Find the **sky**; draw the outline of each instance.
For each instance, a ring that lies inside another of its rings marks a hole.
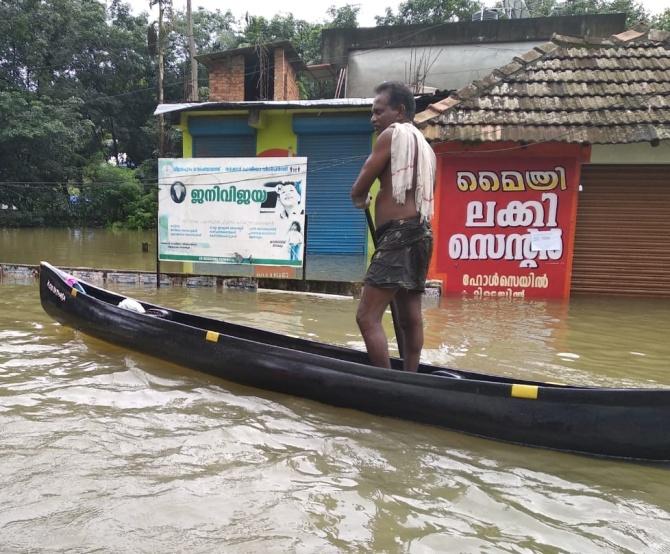
[[[200,6],[211,11],[218,9],[222,11],[230,9],[237,18],[242,18],[246,12],[257,16],[261,15],[270,18],[277,13],[288,14],[293,14],[295,18],[309,21],[314,23],[323,21],[327,16],[327,9],[332,5],[340,6],[351,4],[360,6],[359,19],[360,26],[375,26],[374,15],[383,15],[387,6],[395,11],[400,1],[396,0],[366,0],[357,4],[354,0],[283,0],[279,2],[272,0],[246,0],[242,2],[222,2],[218,0],[192,0],[192,9],[196,9]],[[646,10],[654,15],[659,13],[670,6],[669,0],[640,0]],[[134,12],[148,11],[149,0],[127,0],[131,5]],[[186,0],[173,0],[174,8],[185,10]],[[496,0],[483,0],[486,5],[493,5]]]

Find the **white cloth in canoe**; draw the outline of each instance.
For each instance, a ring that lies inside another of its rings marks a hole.
[[[412,189],[414,173],[416,168],[416,181],[415,198],[416,206],[422,221],[431,219],[434,211],[434,186],[436,170],[436,157],[432,149],[419,130],[411,123],[392,123],[393,131],[391,149],[391,165],[393,198],[400,204],[404,204],[407,191]]]

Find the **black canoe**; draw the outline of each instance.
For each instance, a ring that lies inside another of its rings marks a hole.
[[[103,340],[149,354],[238,383],[308,398],[334,405],[441,426],[479,436],[526,445],[601,456],[661,462],[670,462],[670,389],[622,389],[567,386],[507,378],[421,364],[418,374],[369,366],[366,353],[167,309],[142,302],[148,313],[142,314],[117,307],[125,297],[82,281],[84,293],[67,284],[68,275],[43,261],[40,273],[40,298],[45,311],[60,322]]]

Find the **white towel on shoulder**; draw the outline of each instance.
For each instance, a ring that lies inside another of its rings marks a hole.
[[[405,204],[407,190],[411,190],[416,166],[416,180],[415,199],[417,210],[420,214],[422,221],[431,219],[434,211],[433,192],[436,169],[436,158],[432,149],[421,133],[413,124],[409,123],[395,123],[391,126],[393,130],[391,149],[391,165],[393,197],[400,204]],[[416,155],[418,151],[418,160]]]

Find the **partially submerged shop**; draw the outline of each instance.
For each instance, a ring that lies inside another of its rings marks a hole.
[[[433,225],[437,239],[430,277],[441,280],[446,294],[463,294],[475,297],[496,297],[519,298],[548,297],[560,298],[569,296],[571,267],[581,163],[588,155],[588,149],[577,145],[538,145],[521,148],[513,143],[473,146],[446,143],[435,146],[439,162],[438,184],[436,190],[436,215]]]
[[[439,159],[435,222],[436,246],[429,276],[442,282],[443,292],[478,297],[564,298],[574,293],[670,297],[670,147],[670,33],[628,31],[604,40],[557,37],[529,52],[417,115],[416,122],[433,145]]]
[[[155,114],[168,114],[183,133],[183,158],[294,157],[308,158],[306,181],[310,192],[305,207],[307,218],[306,251],[308,255],[335,255],[361,258],[361,268],[368,253],[368,234],[364,214],[352,205],[349,192],[363,162],[371,150],[373,135],[370,119],[371,99],[344,99],[300,100],[295,75],[302,65],[288,41],[265,45],[266,58],[273,62],[259,63],[259,52],[253,48],[243,48],[198,57],[210,71],[210,102],[160,105]],[[212,272],[212,265],[205,267],[185,266],[186,271]],[[258,67],[270,67],[263,73]],[[286,277],[296,276],[288,270]]]
[[[183,158],[278,157],[304,157],[308,158],[307,181],[311,186],[306,211],[309,221],[308,252],[318,254],[338,253],[365,255],[367,246],[367,230],[364,215],[352,205],[348,192],[372,146],[372,130],[369,119],[371,100],[343,99],[339,100],[293,101],[264,101],[237,103],[209,102],[196,107],[181,108],[165,106],[162,113],[180,112],[180,125],[183,135]]]

